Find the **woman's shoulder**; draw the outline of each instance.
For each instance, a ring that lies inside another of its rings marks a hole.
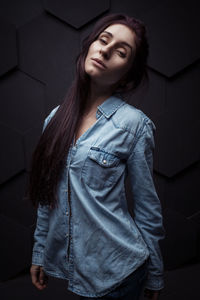
[[[57,106],[50,111],[50,112],[45,119],[43,127],[43,132],[44,130],[51,119],[55,114],[60,105]]]
[[[53,117],[60,105],[57,106],[51,110],[49,114],[47,116],[45,120],[46,121],[51,121],[49,120]]]
[[[114,121],[117,126],[123,128],[123,129],[128,131],[133,134],[134,134],[139,130],[146,124],[150,125],[154,131],[156,127],[154,123],[150,118],[150,117],[146,115],[143,111],[130,104],[126,102],[126,103],[119,108],[114,117]]]
[[[60,105],[57,106],[50,111],[50,112],[45,119],[45,125],[47,125],[47,124],[55,114]]]

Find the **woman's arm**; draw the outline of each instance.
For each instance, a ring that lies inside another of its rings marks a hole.
[[[138,134],[138,137],[135,143],[128,159],[127,164],[134,204],[134,220],[144,239],[148,247],[150,254],[148,269],[148,276],[145,285],[146,288],[152,290],[161,290],[164,286],[164,282],[163,275],[164,269],[162,257],[159,245],[159,240],[165,238],[165,232],[162,221],[161,204],[155,189],[153,178],[153,151],[155,146],[154,141],[154,131],[156,128],[153,122],[148,117],[143,120],[143,124]]]
[[[30,272],[33,285],[40,290],[44,289],[47,285],[48,281],[48,277],[43,270],[43,260],[45,245],[49,227],[49,207],[47,206],[41,206],[39,203],[37,211],[37,221],[35,230],[34,235],[34,244],[32,252],[32,265],[30,269]],[[58,105],[56,108],[52,110],[45,120],[43,126],[43,131],[44,131],[48,123],[53,115],[56,111],[58,107]]]
[[[47,233],[48,235],[49,217],[49,208],[46,206],[42,206],[39,204],[37,211],[37,219],[36,228],[34,234],[34,244],[32,254],[32,264],[40,266],[43,266],[43,254],[45,246],[46,239]]]
[[[45,247],[46,237],[48,232],[49,216],[49,210],[47,206],[43,206],[39,205],[37,211],[37,221],[36,228],[34,234],[34,244],[32,254],[32,265],[30,269],[31,279],[34,286],[40,290],[44,289],[47,285],[48,280],[48,276],[44,273],[43,268],[43,256]]]
[[[38,205],[37,214],[37,219],[36,228],[34,234],[34,242],[32,258],[32,264],[42,266],[43,264],[43,254],[45,246],[46,238],[48,232],[49,220],[49,206],[45,205],[41,206],[41,204]],[[45,129],[51,119],[56,112],[59,106],[58,104],[58,106],[54,108],[46,118],[43,125],[43,129],[42,131],[43,133]]]

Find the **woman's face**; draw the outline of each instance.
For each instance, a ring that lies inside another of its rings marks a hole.
[[[123,77],[127,72],[131,66],[134,58],[136,48],[135,43],[135,33],[125,25],[121,24],[114,24],[109,26],[101,32],[96,40],[90,45],[85,62],[85,70],[86,72],[94,82],[100,85],[110,87],[115,85],[119,80],[123,79]],[[104,68],[102,65],[95,61],[95,59],[99,60],[104,64]]]

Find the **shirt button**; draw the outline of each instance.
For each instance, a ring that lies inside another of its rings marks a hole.
[[[68,237],[70,235],[68,233],[64,236]]]
[[[105,160],[103,160],[103,163],[106,164],[108,162]]]
[[[67,217],[68,215],[68,210],[66,213]]]

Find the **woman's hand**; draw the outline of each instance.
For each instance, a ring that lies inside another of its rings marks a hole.
[[[32,265],[30,269],[31,279],[33,284],[37,289],[42,290],[45,288],[46,288],[48,281],[48,277],[43,270],[43,267],[41,266],[36,265]]]
[[[158,300],[159,298],[159,297],[161,290],[152,290],[145,288],[144,291],[144,297],[150,299],[154,300]]]

